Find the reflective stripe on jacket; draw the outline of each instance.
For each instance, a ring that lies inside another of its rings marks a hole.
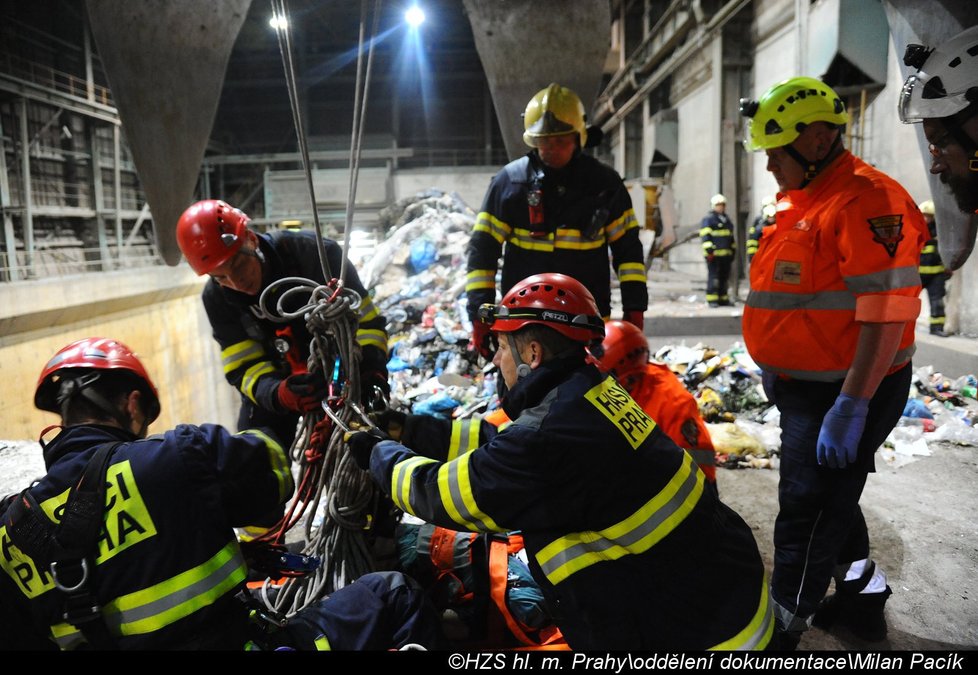
[[[260,316],[257,305],[258,297],[250,296],[222,287],[210,279],[203,290],[202,297],[214,337],[220,346],[225,378],[245,397],[265,410],[278,413],[277,390],[279,382],[293,372],[286,356],[277,349],[276,343],[296,349],[294,359],[304,364],[309,355],[311,336],[307,329],[305,318],[301,316],[286,323],[275,322]],[[267,288],[273,281],[289,277],[299,277],[321,284],[325,283],[314,232],[282,230],[258,236],[260,248],[266,260],[262,288]],[[352,265],[347,265],[345,287],[361,295],[357,341],[363,348],[362,372],[379,372],[386,376],[387,347],[386,320],[373,303]],[[342,250],[336,242],[324,238],[326,254],[331,274],[338,275],[342,266]],[[309,300],[309,294],[297,293],[286,308],[293,312]],[[291,333],[283,340],[277,333],[288,325]],[[269,298],[268,306],[275,308],[275,298]]]
[[[496,279],[498,260],[503,258],[500,294],[504,295],[514,284],[533,274],[547,272],[562,273],[574,277],[590,290],[603,316],[610,316],[611,290],[609,261],[619,281],[624,311],[647,309],[647,280],[638,225],[627,190],[617,173],[591,156],[578,152],[565,169],[557,170],[542,167],[534,152],[505,166],[492,180],[477,218],[467,250],[466,292],[469,312],[473,319],[481,303],[496,303]],[[539,171],[543,174],[542,184],[544,224],[530,225],[528,194],[533,178]]]
[[[127,440],[112,455],[106,477],[106,511],[92,578],[104,621],[120,649],[239,649],[245,645],[247,610],[234,596],[246,581],[247,569],[233,530],[285,502],[295,489],[284,450],[274,439],[257,431],[234,434],[214,425],[180,426],[162,435],[136,441],[122,430],[99,426],[68,427],[45,447],[48,473],[30,490],[49,518],[58,519],[70,487],[75,484],[95,450],[105,442]],[[25,599],[37,624],[50,626],[51,639],[63,649],[77,648],[85,639],[77,627],[62,620],[64,597],[55,587],[51,576],[11,543],[5,527],[0,527],[4,548],[0,567]]]
[[[506,399],[527,401],[515,421],[477,449],[446,462],[431,457],[445,458],[445,433],[411,439],[419,454],[392,440],[377,444],[371,458],[371,472],[400,508],[426,521],[452,529],[495,532],[522,531],[533,575],[547,596],[558,626],[573,649],[704,649],[720,645],[733,649],[765,647],[773,630],[763,565],[750,528],[709,490],[689,454],[680,450],[613,378],[602,376],[595,367],[551,368],[544,364],[513,386]],[[725,584],[702,583],[723,568]]]
[[[733,223],[725,213],[722,214],[712,210],[702,221],[699,235],[701,239],[704,256],[713,255],[720,257],[732,257],[734,253]]]
[[[753,259],[750,271],[751,288],[742,318],[745,343],[754,361],[764,370],[806,380],[835,381],[844,379],[854,357],[861,323],[905,322],[905,329],[890,373],[911,358],[914,350],[914,322],[920,310],[919,254],[927,235],[926,224],[909,195],[897,182],[845,151],[806,188],[779,195],[776,224]]]

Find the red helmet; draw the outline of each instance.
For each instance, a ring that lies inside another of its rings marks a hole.
[[[246,238],[246,226],[249,221],[248,215],[220,200],[203,200],[192,205],[184,211],[177,224],[176,233],[178,245],[193,270],[199,275],[205,275],[228,260],[240,249]]]
[[[577,280],[559,273],[548,273],[531,276],[518,283],[508,292],[499,305],[484,304],[479,311],[480,320],[490,324],[491,330],[501,333],[512,332],[531,324],[540,324],[553,329],[573,340],[586,344],[600,340],[604,334],[604,326],[591,293]]]
[[[61,388],[60,384],[67,373],[61,372],[70,369],[77,369],[85,371],[112,370],[122,370],[131,372],[145,385],[143,388],[148,396],[145,406],[148,424],[153,423],[160,413],[159,395],[144,366],[130,349],[118,341],[106,338],[86,338],[72,343],[62,349],[46,363],[38,381],[34,399],[35,406],[39,409],[57,413],[61,412],[58,397]]]
[[[603,371],[612,374],[621,380],[638,371],[644,370],[648,361],[649,353],[648,341],[640,329],[629,322],[617,321],[609,321],[605,327],[605,337],[601,346],[601,350],[593,350],[603,352],[598,361],[599,368]]]

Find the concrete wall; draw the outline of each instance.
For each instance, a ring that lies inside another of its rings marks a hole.
[[[59,422],[56,415],[36,410],[33,405],[34,387],[46,361],[62,347],[84,337],[112,337],[128,345],[140,358],[161,394],[161,417],[149,428],[151,433],[165,430],[178,423],[216,422],[234,428],[237,415],[237,395],[223,377],[217,344],[214,340],[199,297],[203,282],[183,262],[178,268],[159,267],[31,281],[0,284],[0,407],[0,438],[15,440],[35,439],[45,426]]]
[[[718,190],[719,134],[722,114],[719,91],[720,74],[712,61],[718,38],[703,41],[697,54],[678,65],[673,73],[672,102],[678,113],[679,145],[678,160],[669,183],[674,194],[680,232],[685,233],[700,220],[709,208],[709,196]],[[851,147],[867,161],[898,180],[918,203],[930,197],[927,180],[927,166],[921,157],[917,137],[921,126],[901,124],[896,113],[897,101],[904,80],[899,67],[903,54],[896,54],[892,42],[888,46],[886,87],[868,98],[861,131],[863,138],[853,140]],[[787,0],[755,0],[753,7],[757,45],[753,65],[753,98],[757,98],[773,84],[796,75],[819,77],[824,73],[813,72],[807,61],[808,42],[820,38],[807,30],[808,4]],[[955,275],[947,297],[949,331],[978,337],[978,295],[967,291],[978,286],[978,253],[974,253]],[[762,198],[776,193],[778,187],[766,168],[766,154],[751,153],[747,161],[749,178],[746,187],[751,218],[760,212]],[[669,264],[678,271],[707,278],[697,238],[669,253]],[[651,156],[651,147],[643,150],[645,156]],[[652,138],[647,128],[643,138]]]
[[[687,86],[680,91],[681,98],[674,99],[679,118],[678,131],[678,159],[670,181],[675,195],[675,205],[680,236],[699,227],[700,222],[710,209],[710,198],[719,188],[720,130],[720,112],[718,83],[707,76],[711,69],[710,48],[707,44],[699,57],[694,58],[687,71],[694,78],[695,86]],[[670,266],[688,274],[701,274],[705,285],[706,271],[699,239],[695,239],[669,252]]]
[[[429,189],[436,188],[447,192],[456,191],[464,202],[475,212],[479,211],[491,179],[502,167],[458,167],[451,169],[416,169],[396,171],[393,176],[395,200],[399,200]]]

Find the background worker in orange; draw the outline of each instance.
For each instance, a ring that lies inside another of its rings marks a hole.
[[[748,117],[746,146],[767,153],[767,167],[779,185],[776,224],[762,238],[750,269],[750,290],[743,317],[743,331],[748,352],[765,373],[766,387],[780,412],[781,454],[778,513],[774,533],[775,555],[771,589],[782,648],[794,647],[812,622],[827,628],[836,622],[847,624],[858,637],[872,642],[886,637],[883,607],[891,591],[883,572],[869,557],[869,537],[859,503],[868,473],[874,471],[874,454],[901,416],[910,386],[915,322],[920,310],[919,254],[928,236],[926,226],[911,196],[895,181],[845,150],[841,142],[848,116],[842,99],[827,85],[813,78],[797,77],[775,84],[757,101],[742,101],[742,113]],[[833,576],[837,592],[819,606]]]
[[[614,376],[630,395],[675,443],[689,452],[710,483],[716,485],[716,453],[709,433],[694,397],[665,363],[650,362],[647,337],[632,324],[620,321],[609,321],[605,327],[605,337],[600,348],[591,349],[601,370]]]

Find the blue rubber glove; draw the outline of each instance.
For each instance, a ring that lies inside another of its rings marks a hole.
[[[819,434],[817,444],[817,459],[819,465],[826,465],[831,468],[843,468],[856,461],[859,442],[864,430],[869,403],[869,399],[857,398],[846,394],[840,393],[832,407],[825,415]]]

